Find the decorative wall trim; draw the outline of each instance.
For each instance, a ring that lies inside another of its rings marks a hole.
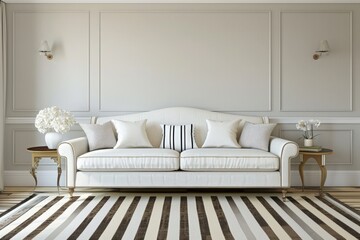
[[[35,186],[35,182],[29,171],[5,171],[4,174],[4,182],[5,186]],[[56,186],[57,176],[57,170],[52,170],[50,171],[37,171],[37,174],[38,186]],[[60,178],[60,186],[65,186],[66,179],[65,172],[66,171],[63,171]]]
[[[35,117],[9,117],[5,119],[5,123],[8,124],[34,124],[35,122]],[[91,117],[77,117],[75,118],[77,123],[90,123]]]
[[[299,120],[306,120],[315,119],[313,118],[320,120],[322,124],[360,124],[360,117],[268,117],[270,118],[270,122],[284,124],[293,124],[298,123]]]
[[[272,91],[273,87],[272,82],[272,12],[270,11],[268,12],[269,16],[269,101],[268,99],[269,103],[268,110],[269,112],[272,111]]]
[[[338,187],[347,186],[359,186],[360,184],[360,171],[346,171],[340,170],[342,171],[327,171],[327,176],[325,184],[325,188],[327,186],[334,186]],[[319,171],[304,171],[305,187],[308,186],[320,186],[320,178],[321,174],[319,169]],[[299,173],[298,171],[291,171],[291,176],[292,186],[301,186],[301,182],[300,178]]]
[[[348,162],[333,162],[331,163],[327,162],[326,165],[352,165],[353,163],[353,130],[344,130],[340,129],[336,130],[332,129],[323,129],[319,130],[316,130],[316,132],[349,132],[350,134],[350,161]],[[293,131],[298,132],[298,130],[282,129],[280,131],[280,136],[281,138],[283,134],[282,133],[286,131]],[[317,165],[314,161],[310,161],[307,165]],[[294,165],[298,165],[300,163],[298,162],[295,162],[290,164]]]
[[[15,161],[19,158],[17,158],[16,143],[17,142],[16,137],[16,133],[21,132],[29,132],[38,133],[37,130],[33,129],[23,128],[12,129],[12,159],[11,164],[19,166],[19,165],[26,166],[31,166],[31,155],[29,152],[29,157],[27,158],[27,162],[19,162]],[[43,166],[55,166],[55,163],[51,160],[48,162],[42,161],[39,163]],[[80,132],[83,130],[70,130],[73,132]],[[22,149],[25,151],[26,151],[26,149]]]
[[[350,48],[349,46],[350,56],[350,63],[349,74],[350,78],[349,101],[349,109],[347,110],[334,111],[328,110],[330,111],[312,110],[311,111],[307,110],[306,112],[349,112],[353,111],[353,60],[353,39],[352,15],[352,11],[280,11],[279,26],[279,64],[279,73],[280,77],[279,88],[279,100],[280,112],[305,112],[302,110],[284,110],[282,105],[282,83],[283,79],[282,74],[282,32],[283,34],[282,27],[282,17],[283,13],[348,13],[349,15],[349,27],[350,29],[349,40]]]
[[[274,123],[283,124],[294,124],[298,122],[300,120],[308,120],[316,118],[316,119],[320,120],[322,124],[360,124],[360,117],[269,117],[270,121],[270,122]],[[4,120],[6,124],[34,124],[35,120],[35,117],[8,117]],[[90,123],[91,117],[76,117],[76,121],[79,123]],[[117,115],[121,115],[125,114],[124,112],[114,112],[113,116]],[[125,113],[127,114],[138,113],[138,111],[134,112],[127,112]],[[232,112],[230,113],[235,113],[236,115],[236,112]]]
[[[172,10],[160,11],[146,10],[148,11],[140,10],[135,10],[131,11],[127,10],[114,10],[112,11],[100,11],[99,14],[99,74],[98,79],[99,77],[98,98],[98,111],[105,113],[115,112],[119,112],[119,110],[103,110],[101,100],[101,85],[102,80],[101,73],[102,69],[101,67],[102,63],[101,62],[102,58],[101,51],[101,45],[102,47],[101,40],[102,35],[101,32],[101,20],[102,14],[107,13],[140,13],[144,12],[149,13],[267,13],[269,21],[268,22],[268,27],[269,41],[268,45],[269,49],[269,63],[268,70],[269,74],[268,79],[268,92],[269,96],[268,101],[268,109],[252,111],[250,110],[243,110],[240,112],[260,112],[258,111],[267,112],[272,112],[272,92],[273,88],[272,81],[272,11],[242,11],[237,10],[233,11],[229,10],[220,10],[222,11],[214,10],[206,10],[202,11],[196,10],[197,11],[185,10]],[[236,112],[240,110],[229,110],[225,112]],[[146,110],[136,111],[137,112],[143,112],[151,110],[146,108]],[[130,110],[121,110],[121,112],[133,112]],[[216,110],[216,109],[212,111],[223,112],[220,110]]]
[[[345,3],[360,3],[360,0],[6,0],[3,2],[10,3]]]
[[[17,152],[15,148],[16,148],[16,133],[21,132],[36,132],[36,130],[26,129],[15,129],[13,130],[12,131],[12,164],[15,165],[19,166],[20,165],[31,165],[31,157],[29,154],[28,162],[18,162],[16,161],[17,157],[16,156],[16,152]]]
[[[328,171],[327,180],[326,178],[325,187],[330,186],[334,186],[338,187],[345,186],[360,186],[360,171]],[[34,186],[34,180],[28,171],[4,171],[4,186]],[[57,170],[51,171],[37,171],[38,186],[56,186],[56,182]],[[305,186],[320,186],[320,171],[305,171],[304,174],[305,182]],[[300,177],[298,171],[291,171],[291,176],[292,186],[295,187],[301,186],[301,182]],[[66,179],[65,172],[63,170],[60,180],[60,185],[65,186]]]
[[[16,14],[27,13],[87,13],[88,15],[88,45],[87,60],[88,64],[87,68],[88,90],[87,109],[83,110],[76,110],[72,112],[89,112],[90,110],[90,93],[91,95],[90,88],[91,84],[90,83],[90,11],[14,11],[12,16],[13,20],[13,24],[12,43],[12,58],[13,56],[12,63],[12,111],[15,112],[37,112],[41,109],[17,109],[15,105],[16,99],[16,93],[15,89],[16,81],[15,82],[16,76],[16,67],[15,63],[16,57],[15,39],[16,41],[15,34],[16,27],[15,20]]]
[[[35,117],[9,117],[5,119],[5,124],[34,124],[35,122]]]

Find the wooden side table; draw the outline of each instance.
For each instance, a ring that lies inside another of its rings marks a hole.
[[[59,183],[62,170],[61,167],[61,158],[58,154],[56,149],[50,149],[46,146],[36,146],[38,147],[33,147],[27,148],[27,151],[31,152],[32,156],[32,167],[30,170],[30,172],[33,177],[35,181],[35,186],[36,188],[37,184],[36,170],[38,166],[41,159],[44,158],[49,158],[53,160],[57,165],[58,174],[57,179],[57,187],[59,191]]]
[[[327,174],[327,170],[325,165],[326,163],[326,155],[332,154],[334,150],[323,148],[321,151],[317,152],[303,151],[299,151],[300,159],[299,171],[302,184],[302,191],[304,191],[304,166],[309,159],[314,158],[320,168],[321,172],[320,194],[321,195],[323,195],[323,187],[326,180]]]

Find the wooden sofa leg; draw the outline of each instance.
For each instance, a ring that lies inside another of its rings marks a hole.
[[[287,189],[282,189],[282,198],[283,202],[286,202],[287,200],[286,196],[287,192]]]
[[[74,190],[73,186],[72,189],[70,186],[69,191],[70,198],[71,197],[73,197]]]

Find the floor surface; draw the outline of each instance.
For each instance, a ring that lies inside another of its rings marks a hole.
[[[5,187],[4,191],[0,193],[0,214],[23,200],[28,197],[34,193],[39,192],[43,193],[45,192],[49,192],[53,193],[59,190],[55,187],[38,187],[35,189],[32,187]],[[85,189],[77,189],[76,191],[92,192],[107,191],[141,192],[209,192],[273,192],[279,194],[281,193],[281,189],[245,189],[247,190],[237,189],[222,190],[216,189],[171,189],[141,189],[143,190],[135,189],[91,189],[87,188]],[[329,193],[333,196],[339,200],[360,211],[360,187],[326,187],[323,191]],[[315,187],[311,188],[305,188],[304,193],[315,193],[319,191],[319,189]],[[291,188],[288,193],[298,193],[302,191],[301,188]],[[60,191],[61,193],[67,192],[67,188],[61,188]]]

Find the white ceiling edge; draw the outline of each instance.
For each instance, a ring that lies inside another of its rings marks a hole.
[[[10,3],[360,3],[360,0],[3,0],[3,2]]]

